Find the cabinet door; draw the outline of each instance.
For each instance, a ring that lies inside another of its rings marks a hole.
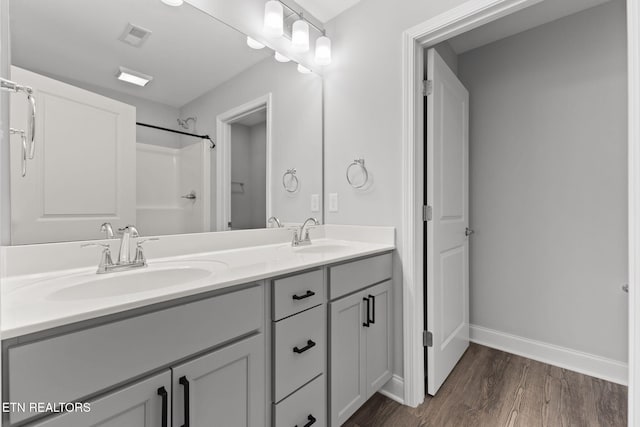
[[[71,412],[48,418],[43,421],[29,425],[33,427],[164,427],[170,426],[171,373],[167,371],[113,392],[91,402],[89,412]]]
[[[331,341],[330,358],[330,383],[331,425],[338,426],[344,423],[367,399],[367,390],[365,378],[366,350],[364,325],[366,318],[364,299],[364,293],[360,292],[351,296],[340,299],[330,304],[331,315],[330,320]]]
[[[204,427],[259,427],[265,425],[266,408],[264,346],[264,336],[260,334],[223,348],[186,363],[173,368],[173,426]]]
[[[366,370],[367,398],[371,397],[377,391],[391,378],[392,374],[391,317],[392,319],[391,308],[392,290],[391,281],[387,281],[366,290],[365,297],[369,299],[369,316],[370,320],[369,325],[366,329]]]

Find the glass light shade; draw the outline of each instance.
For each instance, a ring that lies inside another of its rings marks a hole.
[[[177,7],[177,6],[181,6],[183,4],[183,0],[160,0],[167,5]]]
[[[309,24],[301,19],[294,22],[292,28],[292,46],[295,51],[302,53],[309,51]]]
[[[265,7],[264,24],[264,33],[268,36],[273,37],[277,37],[282,36],[283,32],[283,17],[284,13],[282,4],[278,1],[274,0],[266,1]]]
[[[330,64],[332,59],[331,56],[331,40],[325,36],[320,36],[316,41],[315,60],[317,64],[322,66]]]
[[[291,61],[289,60],[291,59],[284,55],[283,55],[278,52],[275,52],[274,58],[275,56],[276,61],[284,63]]]
[[[266,46],[265,45],[252,38],[248,36],[247,37],[247,44],[250,48],[255,49],[257,50],[262,49]]]
[[[312,72],[313,71],[309,69],[300,64],[298,64],[297,69],[300,73],[304,74],[308,74]]]

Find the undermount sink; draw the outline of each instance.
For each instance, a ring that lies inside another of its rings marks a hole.
[[[193,262],[163,262],[152,264],[147,267],[128,271],[105,274],[83,274],[58,278],[53,281],[58,282],[60,288],[47,296],[48,300],[77,300],[94,299],[146,292],[190,283],[203,280],[228,267],[225,263],[217,261],[195,261]]]

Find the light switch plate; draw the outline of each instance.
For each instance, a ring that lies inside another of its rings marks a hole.
[[[338,212],[338,193],[330,193],[329,196],[329,212]]]
[[[311,197],[311,212],[319,212],[320,210],[319,203],[320,203],[318,194],[312,194]]]

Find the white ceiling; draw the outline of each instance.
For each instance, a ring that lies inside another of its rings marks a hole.
[[[296,0],[297,3],[306,10],[323,23],[326,23],[341,13],[355,5],[362,0]]]
[[[180,7],[170,7],[157,0],[10,0],[12,64],[38,72],[106,88],[176,107],[180,107],[272,54],[268,49],[257,51],[247,47],[244,35],[186,3]],[[139,49],[118,40],[128,23],[150,29],[153,33]],[[119,81],[115,77],[120,65],[155,77],[144,89]]]
[[[611,0],[549,0],[540,3],[465,33],[453,38],[448,41],[455,53],[460,54],[465,52],[516,34],[539,26],[586,9],[605,3]]]

